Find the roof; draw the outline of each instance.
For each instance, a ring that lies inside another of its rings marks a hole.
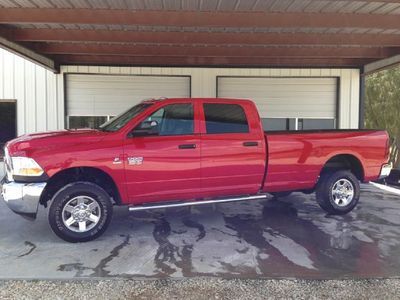
[[[400,54],[400,2],[387,0],[338,1],[326,0],[112,0],[0,0],[0,44],[17,52],[21,52],[19,47],[33,52],[39,56],[32,58],[46,65],[45,59],[53,60],[55,69],[58,64],[136,65],[157,66],[283,66],[316,67],[322,66],[359,67],[372,62]]]

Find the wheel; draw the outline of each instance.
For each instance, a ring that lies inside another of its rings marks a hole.
[[[344,170],[340,170],[332,173],[326,173],[322,175],[316,189],[316,199],[321,208],[330,214],[345,214],[353,210],[359,201],[360,191],[360,187],[358,179],[349,171]]]
[[[286,197],[292,194],[292,192],[290,191],[286,191],[284,192],[275,192],[271,193],[275,198],[279,198]]]
[[[95,239],[104,233],[111,220],[113,209],[111,199],[107,192],[97,185],[89,182],[75,182],[67,185],[61,189],[54,195],[52,203],[49,210],[49,222],[52,229],[55,234],[62,239],[69,242],[85,242]]]

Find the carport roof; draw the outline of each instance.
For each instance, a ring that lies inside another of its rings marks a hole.
[[[0,0],[0,44],[54,70],[61,64],[132,65],[161,66],[232,66],[336,67],[359,67],[372,62],[400,54],[400,1],[378,0],[349,1],[307,0]]]

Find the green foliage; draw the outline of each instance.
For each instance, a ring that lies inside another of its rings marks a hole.
[[[400,68],[398,67],[375,73],[366,77],[365,96],[365,127],[376,129],[376,128],[388,130],[391,140],[391,161],[395,167],[400,167],[400,157],[399,153],[400,149]]]

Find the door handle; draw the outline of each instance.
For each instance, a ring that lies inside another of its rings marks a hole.
[[[180,149],[194,149],[196,148],[196,144],[182,144],[177,147]]]
[[[258,142],[251,141],[249,142],[243,142],[243,146],[247,147],[251,147],[258,146]]]

